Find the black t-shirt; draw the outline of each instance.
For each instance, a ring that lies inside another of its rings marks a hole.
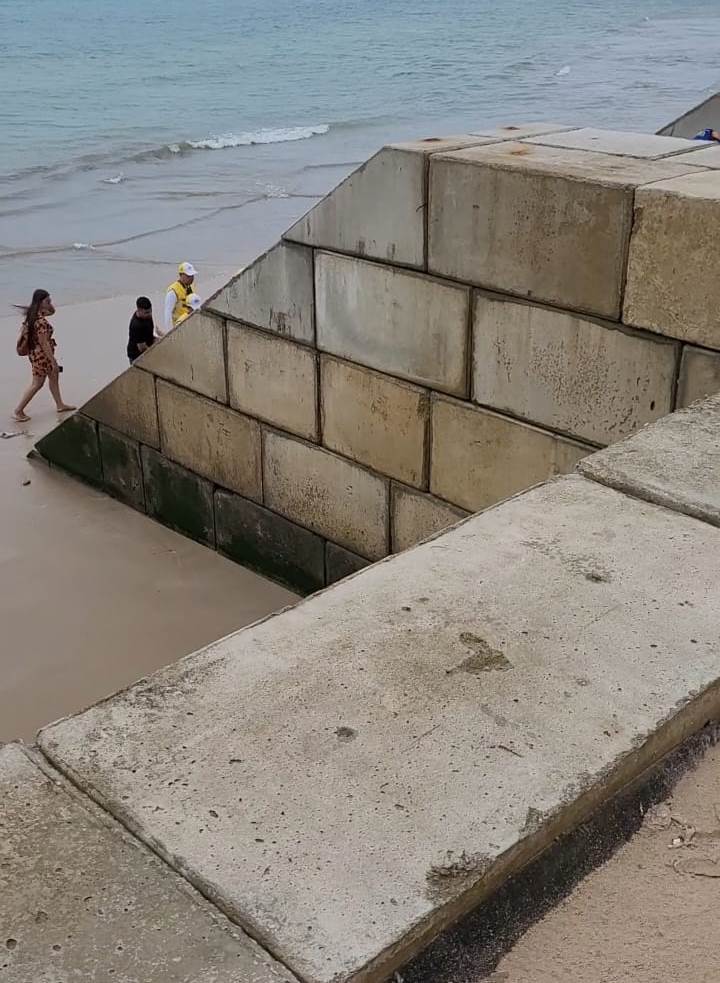
[[[154,323],[152,317],[146,318],[137,317],[137,314],[133,314],[129,327],[129,339],[127,349],[127,355],[129,359],[133,360],[137,358],[141,353],[138,347],[138,343],[144,343],[148,346],[152,345],[154,340]]]

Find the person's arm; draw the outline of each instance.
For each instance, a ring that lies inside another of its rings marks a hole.
[[[164,306],[164,315],[163,320],[164,330],[157,328],[158,337],[163,337],[164,334],[172,330],[173,325],[172,320],[172,315],[177,302],[177,298],[173,290],[169,290],[166,295]]]

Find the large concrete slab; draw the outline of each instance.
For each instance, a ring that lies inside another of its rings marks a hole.
[[[698,151],[702,148],[707,148],[708,143],[681,138],[634,132],[606,130],[587,127],[570,132],[535,136],[528,139],[529,143],[562,148],[582,150],[635,158],[655,160],[679,154]]]
[[[149,372],[220,402],[227,403],[227,393],[224,344],[224,326],[221,319],[198,311],[139,357],[138,364]]]
[[[383,374],[335,358],[323,357],[321,364],[321,403],[323,442],[328,448],[382,473],[412,485],[421,486],[425,480],[426,444],[428,436],[429,410],[429,395],[426,391]]]
[[[162,453],[171,460],[219,485],[244,496],[257,500],[262,498],[261,436],[258,422],[213,401],[198,396],[186,390],[159,380],[157,385],[158,409]]]
[[[589,477],[617,489],[720,526],[720,396],[714,396],[669,416],[629,438],[593,455],[580,463],[579,470]]]
[[[424,276],[331,253],[318,253],[316,260],[317,341],[320,349],[399,377],[457,395],[465,395],[467,388],[468,311],[469,290]]]
[[[716,595],[720,571],[720,531],[574,476],[548,484],[482,514],[441,537],[356,576],[273,619],[233,635],[80,715],[46,729],[39,738],[46,753],[175,864],[307,981],[383,980],[426,941],[691,732],[720,712]]]
[[[639,185],[686,173],[689,167],[670,161],[641,161],[628,158],[514,142],[508,142],[432,156],[430,164],[429,271],[496,290],[619,320],[626,254],[632,217],[633,189]]]
[[[265,504],[273,510],[338,544],[369,559],[380,559],[388,553],[388,512],[389,482],[326,450],[271,432],[265,432],[263,440],[263,483]]]
[[[677,401],[678,409],[688,406],[695,401],[720,392],[720,352],[714,352],[687,345],[683,347],[680,371],[678,382]]]
[[[280,983],[293,980],[290,973],[203,899],[161,861],[67,785],[44,764],[41,768],[19,745],[0,747],[0,978],[10,983],[53,983],[76,980],[86,983],[242,983]]]
[[[494,126],[482,127],[475,131],[475,135],[491,138],[497,141],[506,141],[552,133],[567,132],[576,128],[561,124],[540,121],[528,123],[513,123]]]
[[[243,326],[227,323],[229,404],[234,408],[308,439],[315,440],[318,432],[317,409],[317,355],[305,347]]]
[[[720,348],[720,324],[716,313],[720,303],[720,280],[717,275],[717,257],[720,250],[720,172],[714,170],[697,172],[639,189],[635,201],[635,217],[629,253],[624,310],[624,319],[627,323],[711,348]]]
[[[135,440],[157,449],[159,444],[155,387],[155,381],[152,375],[136,367],[131,367],[115,379],[83,406],[82,411],[88,416]]]
[[[313,263],[312,250],[295,244],[281,242],[260,257],[252,264],[241,272],[207,302],[207,307],[231,318],[310,344],[314,341]]]
[[[591,448],[522,422],[455,400],[439,397],[432,402],[432,435],[430,477],[430,491],[444,500],[471,512],[479,511],[550,477],[572,471],[581,458],[591,452]]]
[[[617,325],[509,299],[476,293],[474,303],[473,334],[473,399],[479,403],[597,444],[608,444],[671,412],[679,345],[621,329]]]

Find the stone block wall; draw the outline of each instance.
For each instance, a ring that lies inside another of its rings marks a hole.
[[[391,553],[403,550],[469,514],[574,467],[582,458],[720,386],[720,326],[715,315],[720,287],[715,271],[717,224],[706,218],[720,207],[720,171],[701,142],[546,124],[394,145],[376,155],[291,229],[283,239],[67,422],[38,444],[39,453],[148,514],[302,591],[312,591]]]

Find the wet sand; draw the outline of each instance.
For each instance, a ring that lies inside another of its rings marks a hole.
[[[9,414],[29,380],[28,362],[13,353],[19,321],[0,317],[0,432],[22,431],[22,435],[0,440],[0,627],[0,743],[16,738],[31,739],[39,726],[73,712],[160,667],[295,600],[293,594],[76,481],[25,457],[35,440],[54,426],[58,419],[47,387],[29,405],[30,424],[16,425]],[[133,297],[61,308],[54,319],[64,399],[79,405],[126,367],[125,344]],[[203,284],[205,297],[215,285]]]

